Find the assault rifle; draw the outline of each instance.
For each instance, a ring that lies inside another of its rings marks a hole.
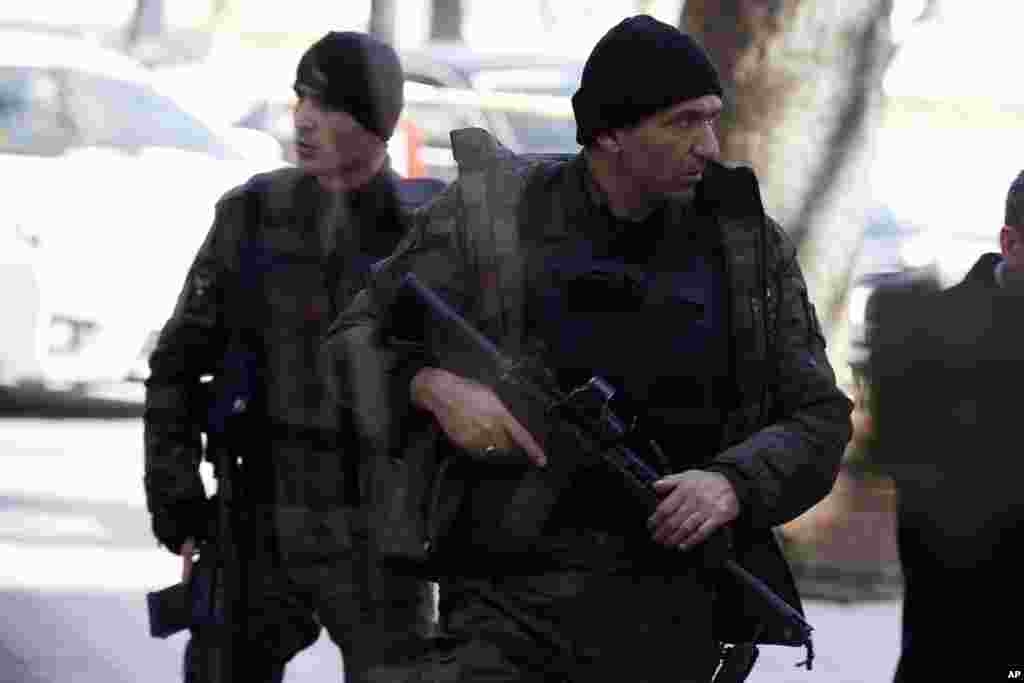
[[[621,476],[631,494],[653,512],[659,501],[652,484],[662,477],[650,462],[667,463],[659,444],[638,434],[620,419],[609,405],[616,391],[609,383],[597,375],[567,393],[559,387],[551,372],[532,359],[511,358],[502,353],[493,342],[475,328],[432,289],[410,272],[401,279],[399,291],[407,290],[485,358],[500,385],[512,387],[529,401],[542,408],[545,414],[556,417],[569,427],[586,457],[596,457]],[[757,596],[798,635],[794,640],[806,647],[807,659],[798,665],[811,669],[813,659],[812,628],[799,612],[784,600],[763,581],[738,564],[731,556],[730,540],[727,530],[716,534],[702,545],[705,568],[725,571]],[[723,661],[714,681],[743,681],[749,673],[757,657],[756,636],[749,642],[727,645],[723,652]]]
[[[199,544],[199,561],[194,565],[190,580],[147,594],[151,636],[165,638],[184,629],[198,627],[216,629],[216,655],[202,658],[204,666],[216,666],[215,680],[222,683],[233,683],[236,678],[235,656],[244,651],[246,640],[245,601],[247,576],[237,534],[244,498],[243,478],[240,474],[245,453],[252,451],[253,426],[248,424],[255,388],[255,357],[243,349],[228,348],[221,376],[213,381],[200,383],[198,411],[205,413],[206,423],[203,429],[206,439],[203,457],[213,465],[217,482],[215,531]]]
[[[212,589],[217,626],[220,630],[218,655],[219,673],[218,681],[233,683],[237,678],[235,662],[237,656],[243,656],[247,645],[246,597],[248,590],[248,578],[240,544],[241,516],[245,507],[244,458],[257,450],[252,441],[259,430],[252,424],[259,378],[257,357],[250,346],[235,342],[226,352],[222,378],[216,379],[208,413],[205,457],[213,463],[217,484],[217,530],[215,543],[208,544],[214,552],[215,579]]]
[[[261,414],[262,381],[257,320],[251,310],[243,308],[233,322],[227,348],[215,375],[203,378],[195,388],[192,409],[205,437],[203,458],[212,464],[217,482],[215,531],[201,541],[199,559],[189,581],[149,594],[150,629],[153,636],[166,637],[186,628],[201,627],[213,629],[218,636],[205,642],[216,642],[215,656],[202,657],[203,665],[217,668],[214,678],[219,683],[232,683],[241,675],[235,665],[237,656],[244,656],[247,643],[246,602],[248,579],[242,549],[242,518],[245,508],[245,458],[259,451],[260,425],[255,422]],[[240,247],[240,260],[243,265],[238,284],[239,291],[254,291],[265,256],[253,239],[246,239]],[[251,192],[247,197],[248,225],[254,225],[257,193]]]

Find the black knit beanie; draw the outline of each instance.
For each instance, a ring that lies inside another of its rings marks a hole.
[[[392,47],[366,34],[354,32],[330,32],[304,52],[297,69],[296,88],[300,85],[312,90],[326,106],[348,112],[364,127],[385,140],[390,138],[397,124],[403,105],[404,76],[398,56]]]
[[[683,101],[709,95],[722,96],[722,88],[717,71],[706,52],[693,38],[674,27],[646,15],[638,15],[624,20],[607,32],[596,45],[585,63],[579,88],[572,99],[577,127],[577,141],[586,147],[601,133],[634,125],[655,112]]]

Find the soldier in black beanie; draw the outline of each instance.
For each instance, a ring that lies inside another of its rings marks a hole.
[[[232,616],[237,635],[208,621],[192,625],[184,666],[186,683],[281,683],[288,661],[326,631],[343,655],[347,682],[389,681],[396,663],[420,650],[432,626],[432,596],[425,581],[391,575],[375,566],[365,540],[358,457],[348,413],[333,396],[318,345],[336,314],[363,285],[371,264],[389,255],[407,229],[408,210],[440,189],[440,181],[400,178],[388,164],[387,146],[403,106],[403,73],[395,50],[368,34],[332,31],[311,46],[298,64],[294,86],[298,101],[294,116],[298,165],[260,173],[216,202],[214,222],[191,267],[178,303],[151,356],[146,398],[146,493],[155,537],[170,551],[181,555],[185,580],[207,590],[215,541],[211,532],[212,504],[198,472],[204,451],[198,434],[210,430],[205,411],[190,402],[204,375],[212,374],[224,392],[252,391],[245,408],[245,429],[234,426],[215,439],[241,460],[232,508],[239,512],[231,530],[245,574],[227,588],[242,595]],[[221,375],[221,368],[238,366],[240,357],[255,359],[233,376]],[[194,552],[200,553],[199,570],[191,571]]]
[[[580,87],[572,99],[577,126],[577,140],[584,146],[597,183],[608,194],[611,208],[625,216],[643,215],[667,196],[690,195],[703,175],[706,164],[718,160],[719,148],[713,124],[722,109],[722,86],[716,69],[706,52],[692,37],[673,27],[644,14],[623,20],[604,35],[592,51],[584,67]]]
[[[586,146],[592,143],[598,134],[615,129],[633,126],[657,111],[684,101],[710,95],[722,98],[722,89],[717,70],[701,46],[690,36],[671,26],[645,15],[625,19],[605,34],[592,51],[585,65],[580,86],[572,101],[578,130],[577,139],[580,144]]]
[[[376,269],[370,286],[337,321],[325,343],[333,371],[353,389],[354,425],[390,459],[398,449],[410,472],[437,471],[427,489],[408,499],[435,501],[431,514],[383,534],[382,553],[402,534],[426,548],[440,589],[439,612],[449,648],[423,663],[422,681],[708,683],[722,659],[722,643],[802,644],[796,630],[773,618],[764,601],[715,570],[725,530],[731,531],[737,560],[797,609],[800,597],[771,530],[803,513],[829,493],[850,433],[850,401],[838,390],[792,242],[764,210],[753,172],[720,164],[715,122],[723,107],[721,83],[705,51],[688,35],[648,16],[635,16],[614,26],[592,50],[573,101],[583,152],[562,157],[515,155],[479,128],[451,132],[458,177],[448,191],[418,214],[403,248]],[[494,368],[477,369],[465,348],[427,326],[437,318],[402,303],[401,284],[409,271],[434,287],[502,349],[541,363],[568,396],[596,375],[614,389],[609,406],[636,429],[627,436],[652,468],[643,504],[631,496],[627,476],[601,463],[602,438],[580,439],[550,407],[510,381],[492,382]],[[718,683],[741,681],[750,648],[732,648]],[[423,464],[438,434],[447,439],[445,465]],[[373,529],[384,531],[398,516],[389,505]]]
[[[362,185],[382,167],[386,153],[386,143],[396,127],[403,105],[403,72],[397,55],[391,47],[366,34],[353,32],[330,32],[310,47],[299,61],[294,88],[298,102],[295,116],[296,154],[300,168],[319,177],[321,181],[334,190],[353,189]]]

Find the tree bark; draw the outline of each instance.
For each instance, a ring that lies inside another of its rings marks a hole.
[[[784,225],[798,247],[800,260],[829,345],[831,359],[842,378],[846,373],[845,301],[854,254],[859,250],[863,225],[871,200],[868,174],[873,152],[873,131],[881,116],[881,77],[893,51],[888,29],[892,0],[686,0],[681,11],[680,26],[704,43],[721,72],[727,105],[719,126],[723,158],[751,164],[759,176],[767,211]]]
[[[462,0],[431,0],[431,11],[429,40],[436,41],[463,42],[463,5]]]

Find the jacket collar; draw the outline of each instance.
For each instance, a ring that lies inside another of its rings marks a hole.
[[[997,253],[986,253],[980,257],[965,277],[964,282],[995,288],[999,286],[996,277],[995,271],[998,264],[1002,262],[1002,256]]]

